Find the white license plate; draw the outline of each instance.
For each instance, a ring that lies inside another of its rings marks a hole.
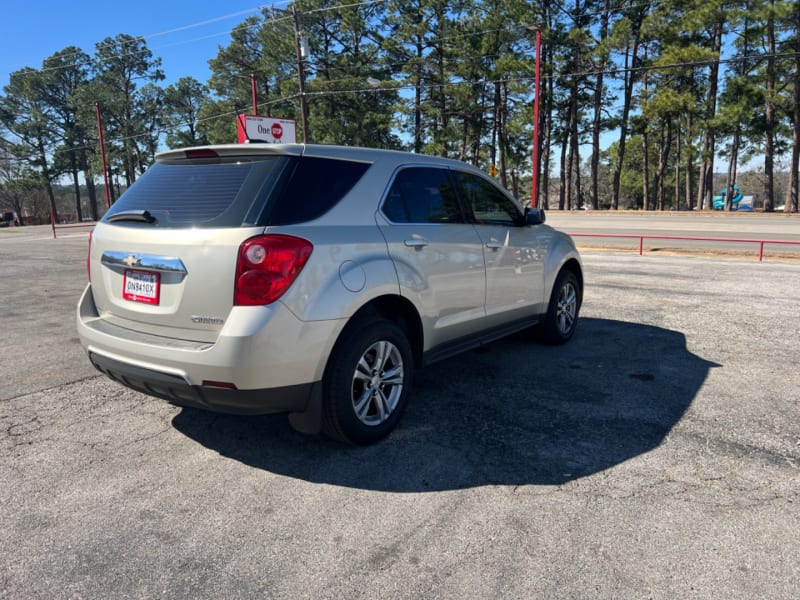
[[[132,301],[155,305],[159,304],[160,288],[160,277],[159,273],[134,270],[125,270],[124,274],[123,289],[123,298]]]

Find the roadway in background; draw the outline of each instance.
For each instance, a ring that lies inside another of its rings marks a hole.
[[[548,224],[569,233],[592,234],[657,235],[675,236],[786,240],[800,242],[800,214],[742,212],[694,212],[566,211],[548,210],[546,214]],[[744,243],[646,239],[644,245],[644,252],[653,252],[674,250],[682,252],[697,250],[702,252],[717,251],[721,253],[757,259],[759,246],[755,243]],[[637,253],[639,240],[576,236],[575,241],[580,247],[589,248],[629,249]],[[800,245],[766,244],[764,258],[800,258]]]

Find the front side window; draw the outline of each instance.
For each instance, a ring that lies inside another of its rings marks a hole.
[[[435,168],[411,167],[402,170],[396,176],[384,203],[382,211],[389,220],[396,223],[464,223],[463,215],[458,203],[457,197],[447,170]]]
[[[467,208],[471,213],[477,224],[516,226],[521,222],[522,216],[515,203],[490,181],[471,173],[459,171],[457,177]]]

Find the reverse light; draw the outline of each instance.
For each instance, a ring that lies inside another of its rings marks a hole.
[[[241,306],[267,305],[280,298],[295,280],[302,270],[313,250],[313,245],[305,239],[279,234],[268,234],[251,238],[242,243],[239,249],[234,290],[234,305]]]

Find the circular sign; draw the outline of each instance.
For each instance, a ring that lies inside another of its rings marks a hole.
[[[280,124],[278,123],[274,123],[271,127],[271,133],[273,137],[277,140],[280,140],[283,134],[283,130]]]

